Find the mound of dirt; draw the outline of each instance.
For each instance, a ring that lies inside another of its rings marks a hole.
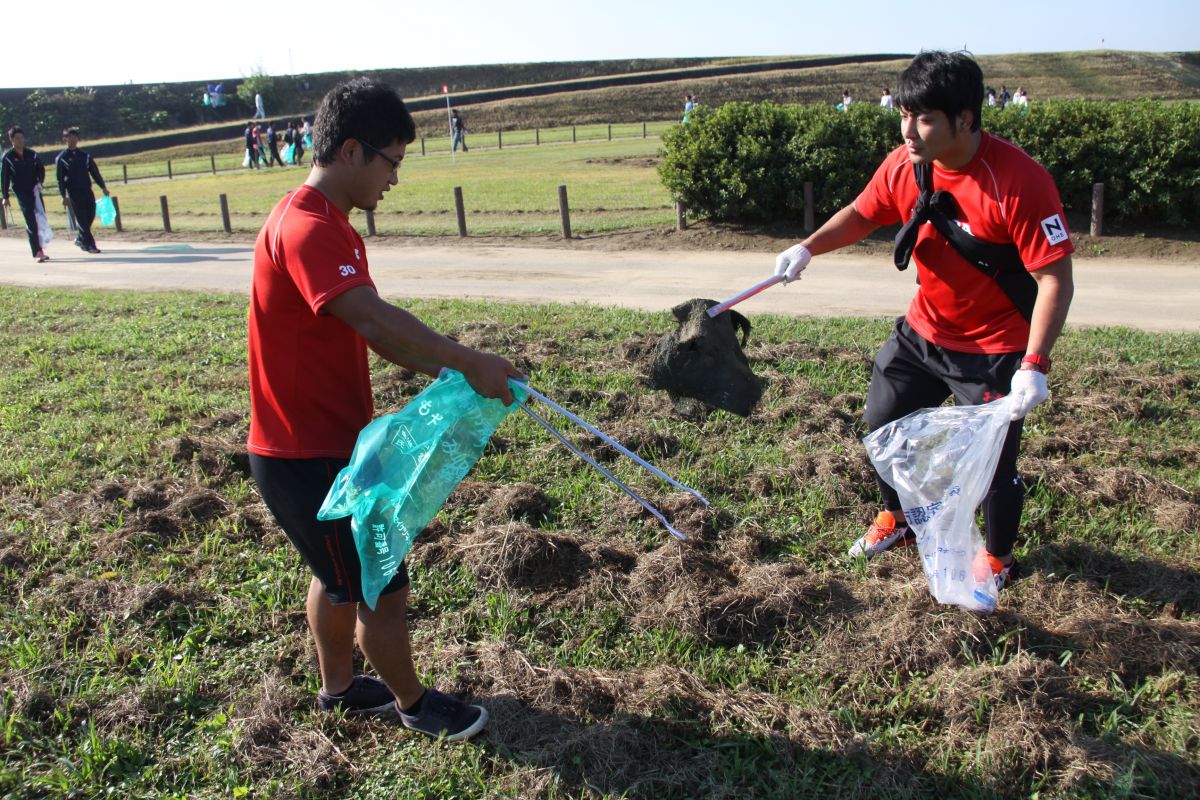
[[[540,488],[528,483],[517,483],[497,487],[479,509],[476,516],[477,522],[488,525],[513,521],[522,521],[536,525],[550,518],[552,511],[551,501]]]
[[[554,591],[561,592],[578,590],[582,583],[603,579],[611,582],[614,574],[623,576],[635,563],[632,554],[610,546],[603,547],[580,534],[566,531],[547,531],[535,529],[523,523],[515,522],[497,527],[481,527],[450,545],[455,555],[476,573],[485,584],[500,589],[541,592]]]

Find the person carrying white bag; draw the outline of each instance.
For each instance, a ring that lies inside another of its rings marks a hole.
[[[866,423],[872,432],[919,409],[940,406],[949,395],[962,405],[977,405],[1010,396],[1009,422],[992,480],[983,499],[987,545],[972,555],[972,570],[1004,587],[1015,575],[1014,547],[1024,501],[1024,487],[1016,467],[1024,416],[1047,398],[1051,350],[1062,330],[1073,294],[1072,245],[1056,187],[1049,173],[1018,147],[980,129],[984,89],[981,69],[968,54],[933,51],[918,54],[900,76],[896,97],[903,143],[889,154],[861,194],[808,238],[778,255],[775,272],[789,282],[798,278],[812,257],[858,242],[880,226],[904,222],[896,237],[895,266],[903,271],[912,260],[917,264],[918,288],[912,302],[875,359],[865,410]],[[848,548],[850,556],[867,558],[916,541],[897,490],[877,472],[884,507],[864,534]]]

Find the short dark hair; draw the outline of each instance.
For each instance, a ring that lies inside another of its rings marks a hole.
[[[898,106],[911,112],[942,111],[952,122],[964,109],[973,112],[974,118],[971,131],[980,130],[984,89],[982,70],[967,52],[926,51],[917,55],[906,69],[902,72],[898,81],[895,101]]]
[[[8,136],[10,139],[17,134],[24,134],[23,129],[18,126],[12,126],[8,131]]]
[[[317,112],[313,126],[313,161],[325,167],[334,161],[337,151],[347,140],[355,139],[372,146],[363,149],[365,158],[370,161],[375,155],[371,148],[382,149],[398,141],[409,145],[416,137],[416,128],[412,117],[397,93],[392,87],[364,78],[359,78],[337,85],[325,95]]]

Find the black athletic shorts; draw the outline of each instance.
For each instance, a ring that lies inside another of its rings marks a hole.
[[[349,517],[326,521],[317,520],[317,514],[338,472],[347,465],[348,460],[325,458],[293,459],[266,457],[250,453],[251,473],[265,502],[280,526],[301,555],[313,574],[321,583],[332,604],[339,605],[359,602],[362,598],[361,565],[351,529]],[[405,563],[401,562],[396,574],[380,595],[399,591],[410,583]]]

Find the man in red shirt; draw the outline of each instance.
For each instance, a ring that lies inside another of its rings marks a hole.
[[[925,52],[918,55],[900,77],[896,100],[904,143],[886,158],[862,193],[811,236],[777,256],[776,274],[794,281],[813,257],[857,242],[882,225],[907,222],[897,239],[897,267],[905,267],[910,256],[917,264],[919,287],[910,307],[876,357],[864,415],[871,431],[921,408],[938,406],[952,393],[959,404],[978,404],[1012,394],[1016,405],[994,479],[984,503],[987,545],[975,560],[976,579],[993,579],[1000,589],[1016,576],[1013,550],[1023,505],[1024,488],[1016,466],[1024,415],[1048,397],[1049,354],[1062,329],[1073,294],[1071,245],[1057,189],[1048,173],[1019,148],[980,129],[984,90],[981,68],[965,53]],[[869,558],[892,547],[913,543],[896,491],[876,475],[885,505],[865,534],[851,546],[849,554]],[[970,260],[946,236],[984,248],[988,254],[984,261]],[[928,221],[933,204],[942,210],[943,229]],[[918,186],[919,173],[932,183],[924,193]]]
[[[394,89],[363,79],[341,84],[326,94],[314,121],[313,167],[305,184],[278,202],[256,240],[249,322],[249,370],[252,412],[248,446],[252,474],[264,500],[313,573],[307,595],[307,618],[315,641],[322,682],[319,706],[351,713],[398,711],[404,726],[432,735],[464,740],[484,728],[487,711],[420,684],[413,665],[406,619],[409,576],[403,564],[372,610],[361,601],[361,567],[348,521],[319,522],[316,515],[336,475],[348,462],[360,430],[373,418],[373,407],[367,348],[398,365],[434,376],[445,366],[462,372],[480,395],[513,403],[507,380],[521,374],[501,356],[471,350],[432,331],[409,313],[381,299],[370,276],[364,243],[348,220],[351,209],[372,210],[396,182],[406,146],[415,139],[415,123]],[[383,680],[353,674],[354,641]]]

